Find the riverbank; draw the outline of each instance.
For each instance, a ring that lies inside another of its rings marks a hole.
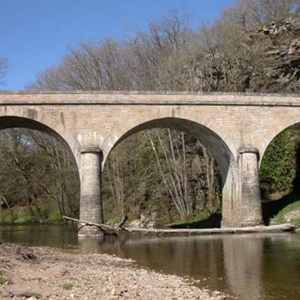
[[[58,249],[46,248],[25,248],[14,245],[0,245],[0,300],[28,298],[32,300],[37,299],[62,300],[72,299],[89,300],[95,299],[110,300],[132,299],[155,300],[197,299],[208,300],[217,300],[226,299],[226,296],[218,292],[212,292],[193,286],[191,281],[177,276],[160,274],[150,270],[137,267],[133,261],[103,254],[85,253],[74,251],[64,252]]]

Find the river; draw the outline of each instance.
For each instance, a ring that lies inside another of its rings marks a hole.
[[[103,240],[97,239],[78,239],[77,234],[73,227],[54,225],[16,225],[10,226],[6,225],[1,227],[3,238],[6,242],[23,244],[33,246],[42,246],[57,247],[70,250],[79,248],[84,251],[114,254],[120,257],[133,259],[140,265],[164,273],[191,277],[200,281],[198,286],[227,293],[234,296],[241,300],[300,300],[300,235],[292,233],[260,235],[256,234],[236,235],[181,237],[162,237],[133,234],[123,234],[117,238],[109,237]]]

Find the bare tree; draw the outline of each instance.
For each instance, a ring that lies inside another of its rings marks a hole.
[[[14,221],[15,217],[12,207],[19,206],[26,206],[31,218],[39,222],[44,222],[49,216],[50,212],[59,211],[61,215],[68,214],[75,216],[78,211],[79,187],[79,182],[76,165],[68,150],[58,141],[54,138],[42,132],[17,128],[19,129],[9,129],[0,131],[1,148],[0,153],[1,170],[0,171],[1,180],[0,185],[0,193],[1,199],[6,207],[10,210],[11,220]]]
[[[233,6],[224,11],[223,17],[227,22],[239,24],[243,28],[254,27],[262,24],[267,21],[276,20],[276,19],[285,17],[289,14],[299,11],[300,4],[300,0],[238,0]]]

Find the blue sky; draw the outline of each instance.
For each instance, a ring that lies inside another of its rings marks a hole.
[[[117,38],[122,38],[126,27],[138,27],[145,30],[149,21],[162,18],[168,11],[173,10],[183,11],[188,14],[193,25],[196,26],[200,24],[200,20],[213,21],[219,16],[224,8],[236,1],[232,0],[0,0],[0,57],[6,57],[9,61],[9,73],[6,79],[7,85],[1,88],[7,90],[22,90],[27,82],[34,81],[36,74],[48,67],[59,63],[63,55],[68,52],[68,46],[86,40],[100,40],[107,35]]]

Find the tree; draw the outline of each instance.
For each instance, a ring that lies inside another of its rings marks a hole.
[[[260,171],[259,173],[261,185],[261,189],[265,197],[269,197],[269,195],[275,192],[283,192],[288,193],[293,190],[293,182],[295,178],[296,174],[296,150],[297,144],[295,138],[296,133],[290,130],[286,130],[279,134],[271,143],[267,149],[262,161]]]
[[[233,6],[225,10],[223,14],[223,18],[229,23],[238,24],[243,28],[256,27],[259,25],[261,25],[267,21],[271,21],[286,17],[290,14],[299,11],[300,5],[300,0],[238,0]]]
[[[139,218],[142,214],[152,218],[153,214],[162,224],[176,220],[187,221],[192,219],[201,212],[207,215],[214,213],[220,206],[220,191],[218,169],[214,160],[200,142],[184,133],[168,129],[153,129],[143,131],[125,140],[111,152],[104,168],[104,202],[106,219],[119,219],[126,214],[131,218]]]
[[[1,143],[0,156],[1,168],[0,173],[1,177],[0,188],[0,197],[5,206],[10,210],[11,222],[15,220],[16,216],[11,208],[17,206],[26,206],[29,217],[25,220],[30,221],[44,222],[52,215],[58,212],[61,216],[66,214],[75,216],[78,212],[79,194],[79,182],[76,164],[70,154],[68,149],[53,137],[41,132],[32,130],[16,128],[12,129],[0,130],[0,137]]]

